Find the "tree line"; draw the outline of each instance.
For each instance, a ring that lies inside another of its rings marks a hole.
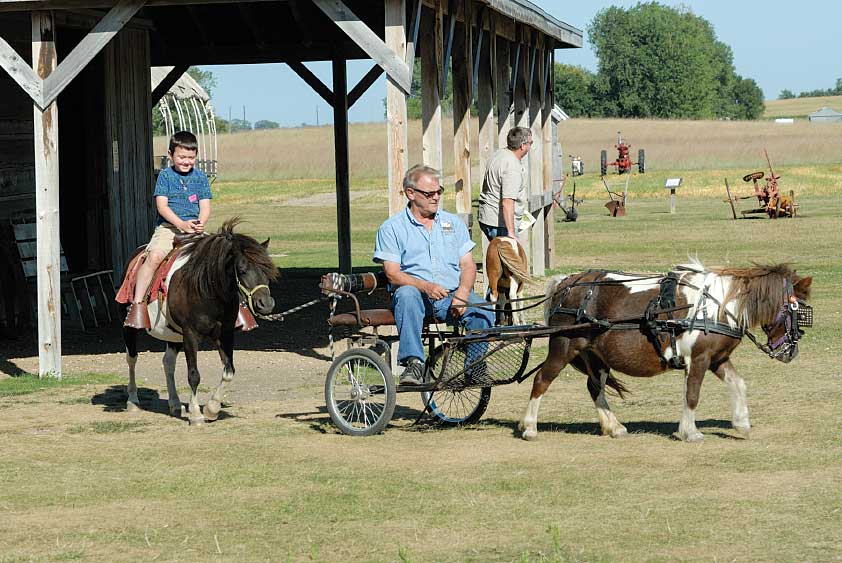
[[[782,90],[777,99],[789,99],[809,97],[818,97],[837,96],[842,95],[842,78],[837,78],[835,87],[826,89],[819,89],[800,92],[798,95],[794,94],[791,90],[787,89]]]

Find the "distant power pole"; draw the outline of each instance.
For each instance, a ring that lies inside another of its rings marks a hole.
[[[316,127],[319,127],[319,115],[318,104],[316,107]]]
[[[247,106],[243,105],[243,127],[245,130],[246,120],[246,107]]]
[[[228,120],[228,124],[229,134],[233,133],[233,128],[231,120],[232,120],[231,111],[231,107],[229,104]]]

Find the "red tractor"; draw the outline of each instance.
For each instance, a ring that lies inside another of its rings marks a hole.
[[[618,140],[615,146],[618,151],[618,156],[616,160],[612,162],[607,162],[607,151],[602,149],[601,153],[600,164],[601,175],[606,176],[608,166],[616,166],[618,174],[631,173],[632,166],[636,165],[640,174],[645,173],[645,154],[643,149],[638,149],[638,162],[632,162],[629,157],[631,145],[624,143],[621,134],[618,130]]]

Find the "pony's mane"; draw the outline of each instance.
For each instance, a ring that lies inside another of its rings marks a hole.
[[[238,216],[225,221],[215,234],[198,237],[187,244],[181,255],[190,258],[182,268],[183,282],[189,292],[199,295],[217,298],[224,301],[230,298],[230,289],[234,283],[233,272],[235,259],[241,255],[254,267],[260,269],[270,281],[278,278],[278,270],[268,255],[265,248],[252,237],[234,232],[234,228],[242,222]]]
[[[753,326],[769,324],[773,321],[781,305],[786,300],[791,286],[794,282],[794,272],[788,263],[773,265],[756,265],[746,268],[714,267],[710,268],[711,272],[719,276],[729,277],[731,281],[728,292],[725,296],[725,303],[734,301],[737,317],[745,320],[748,326]]]

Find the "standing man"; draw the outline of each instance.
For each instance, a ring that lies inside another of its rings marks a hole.
[[[400,378],[401,385],[418,385],[423,383],[425,354],[421,336],[425,317],[432,317],[450,324],[459,324],[468,329],[484,329],[493,325],[494,312],[476,307],[466,307],[466,303],[482,301],[472,290],[476,275],[476,266],[472,254],[473,244],[466,226],[459,217],[441,209],[442,188],[440,172],[430,167],[417,164],[409,170],[403,179],[403,191],[408,200],[407,207],[385,221],[377,232],[373,260],[382,264],[392,292],[392,305],[399,336],[398,363],[407,367]],[[473,350],[469,348],[466,361],[468,365],[483,355],[488,344],[476,344]]]
[[[479,199],[478,220],[482,231],[489,241],[498,236],[517,237],[517,228],[523,216],[527,198],[527,173],[521,159],[530,151],[532,141],[531,129],[524,127],[513,127],[507,134],[507,148],[498,149],[492,156],[487,166]]]

